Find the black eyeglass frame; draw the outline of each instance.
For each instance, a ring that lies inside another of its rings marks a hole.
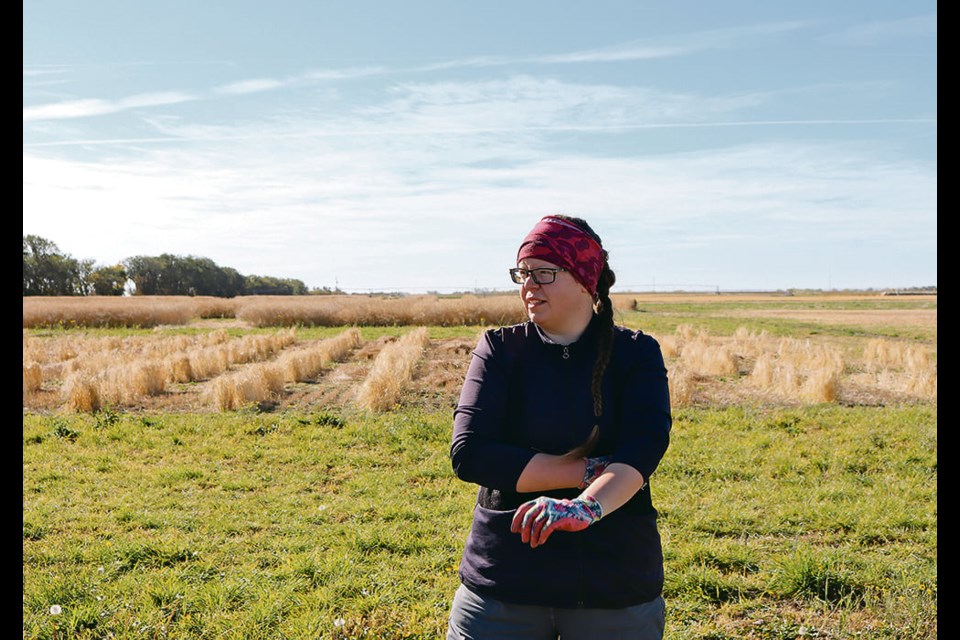
[[[528,275],[533,278],[534,282],[539,285],[552,284],[556,279],[556,273],[568,270],[564,268],[552,268],[542,267],[533,269],[513,268],[509,269],[510,276],[513,282],[517,284],[524,284]],[[543,271],[552,273],[550,279],[541,281],[536,274],[536,272],[545,272]]]

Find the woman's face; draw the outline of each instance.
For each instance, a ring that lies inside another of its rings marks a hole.
[[[573,331],[581,330],[584,319],[588,321],[593,311],[591,294],[575,279],[569,271],[556,272],[556,278],[552,284],[536,284],[532,276],[528,276],[520,288],[520,294],[529,318],[546,332],[553,334],[563,334]],[[555,264],[540,259],[531,258],[522,260],[516,265],[520,268],[530,270],[540,268],[558,268]]]

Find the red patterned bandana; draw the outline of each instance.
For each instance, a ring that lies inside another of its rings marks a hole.
[[[588,233],[571,222],[552,216],[546,216],[539,221],[524,239],[518,251],[517,262],[529,258],[541,259],[550,262],[571,272],[575,279],[594,296],[604,264],[602,248]]]

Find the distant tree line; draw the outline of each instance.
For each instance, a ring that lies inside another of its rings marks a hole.
[[[301,280],[255,275],[243,275],[232,268],[219,266],[207,258],[162,254],[158,256],[136,256],[124,259],[119,265],[97,266],[93,260],[86,259],[80,260],[62,252],[53,241],[34,235],[24,235],[23,240],[23,296],[79,296],[90,295],[119,296],[128,291],[135,295],[175,295],[232,297],[246,295],[300,295],[310,293]]]

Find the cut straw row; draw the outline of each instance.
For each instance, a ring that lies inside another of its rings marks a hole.
[[[871,340],[864,349],[861,363],[846,362],[840,349],[836,347],[793,338],[772,338],[765,333],[755,334],[742,327],[730,338],[712,337],[702,330],[697,331],[688,325],[679,325],[673,335],[656,336],[667,363],[672,405],[678,406],[691,404],[698,381],[720,377],[743,381],[757,389],[788,399],[806,402],[831,402],[837,399],[843,377],[854,378],[870,375],[867,384],[888,390],[903,391],[925,399],[937,399],[937,378],[935,356],[928,348],[880,339]],[[866,374],[857,372],[859,363]]]
[[[246,367],[239,371],[218,377],[212,381],[206,392],[207,400],[220,410],[234,410],[247,405],[278,401],[286,383],[301,382],[315,378],[331,363],[343,360],[362,343],[359,328],[350,328],[335,337],[316,341],[298,349],[284,352],[276,359]]]
[[[296,341],[295,329],[284,329],[271,334],[249,334],[216,346],[192,349],[182,354],[110,364],[97,369],[85,368],[69,373],[60,390],[67,408],[74,411],[96,411],[104,406],[132,404],[142,397],[161,394],[169,383],[208,379],[218,375],[233,365],[266,359]]]
[[[424,351],[429,344],[427,327],[419,327],[401,336],[397,341],[385,346],[377,356],[357,395],[357,406],[373,411],[385,411],[394,407],[399,400],[404,387],[412,380],[416,365],[423,355]]]

